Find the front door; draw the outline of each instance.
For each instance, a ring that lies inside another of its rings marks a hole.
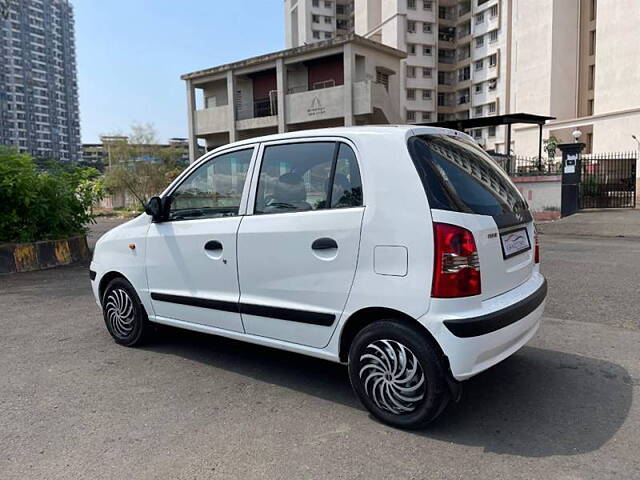
[[[236,235],[241,221],[241,202],[254,149],[250,147],[219,155],[207,161],[187,176],[171,194],[171,206],[167,222],[153,223],[148,232],[146,252],[146,262],[148,281],[152,304],[156,317],[206,325],[240,332],[244,331],[238,307],[239,295],[237,268]]]
[[[354,151],[345,143],[327,141],[307,142],[266,144],[257,184],[253,215],[244,216],[238,232],[238,268],[241,293],[240,308],[246,333],[319,348],[327,345],[346,303],[356,269],[362,220],[364,211],[360,176]]]

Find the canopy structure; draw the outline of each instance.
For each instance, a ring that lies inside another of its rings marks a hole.
[[[507,126],[507,131],[505,145],[509,146],[505,154],[510,155],[511,135],[511,126],[514,124],[537,124],[539,127],[539,138],[538,159],[542,159],[542,134],[543,126],[547,121],[556,119],[556,117],[545,116],[523,113],[514,113],[512,114],[499,115],[475,118],[446,121],[431,123],[424,123],[419,125],[447,128],[464,131],[476,128],[505,125]]]

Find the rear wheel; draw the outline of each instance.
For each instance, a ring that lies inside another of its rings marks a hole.
[[[102,302],[104,319],[108,331],[116,343],[126,346],[135,346],[144,341],[148,335],[151,327],[143,306],[133,286],[123,278],[116,278],[109,283],[105,290]]]
[[[423,427],[436,418],[446,406],[450,398],[445,378],[446,373],[438,354],[424,333],[399,321],[383,320],[372,323],[357,334],[350,348],[348,369],[351,382],[356,393],[366,408],[379,420],[396,427],[411,429]]]

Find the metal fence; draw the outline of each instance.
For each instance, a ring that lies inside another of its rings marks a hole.
[[[492,155],[493,160],[510,176],[528,176],[551,175],[560,175],[561,171],[562,161],[561,157],[551,158],[528,157],[509,155]]]
[[[636,172],[637,152],[623,152],[621,153],[613,153],[590,155],[584,155],[580,157],[581,162],[580,203],[580,208],[635,208],[636,192]]]

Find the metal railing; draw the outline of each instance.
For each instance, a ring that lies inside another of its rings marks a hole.
[[[549,158],[528,157],[512,155],[502,155],[494,154],[490,157],[510,176],[516,177],[521,176],[556,175],[561,175],[562,171],[561,167],[562,163],[561,157]]]

